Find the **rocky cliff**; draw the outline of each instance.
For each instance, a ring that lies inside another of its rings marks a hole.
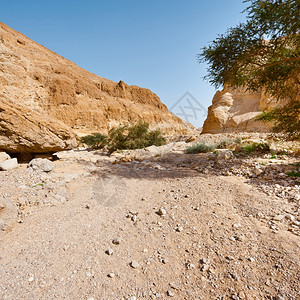
[[[0,22],[0,149],[10,152],[41,152],[56,151],[71,148],[76,145],[75,134],[81,135],[97,131],[105,133],[113,126],[143,120],[149,123],[151,128],[160,128],[164,133],[175,134],[186,134],[192,127],[168,111],[167,107],[161,102],[157,95],[149,90],[135,86],[129,86],[121,81],[117,83],[97,76],[79,67],[75,64],[40,45]]]
[[[236,90],[225,86],[222,91],[217,91],[212,101],[212,105],[208,109],[208,116],[204,123],[202,133],[212,133],[235,132],[271,132],[272,124],[260,121],[256,121],[257,116],[264,110],[272,108],[280,103],[269,97],[262,91],[255,93],[250,93],[245,90]]]

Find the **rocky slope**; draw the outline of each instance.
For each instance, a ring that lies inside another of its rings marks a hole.
[[[140,119],[150,123],[152,128],[161,128],[165,133],[180,134],[188,132],[192,127],[168,111],[167,107],[161,102],[157,95],[149,90],[135,86],[129,86],[121,81],[117,83],[97,76],[79,67],[75,64],[40,45],[0,22],[0,149],[10,152],[41,152],[56,151],[73,147],[76,143],[74,135],[98,131],[105,132],[113,126],[136,121]]]
[[[234,90],[226,87],[221,91],[217,91],[212,101],[212,105],[208,109],[208,116],[204,123],[202,133],[214,133],[237,132],[270,132],[272,127],[271,123],[260,122],[262,121],[256,121],[256,117],[264,110],[271,108],[279,104],[275,100],[269,97],[264,92],[250,93],[244,90]]]

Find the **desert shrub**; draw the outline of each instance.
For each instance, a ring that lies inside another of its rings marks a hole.
[[[89,146],[95,149],[100,149],[104,147],[107,143],[107,136],[99,133],[93,133],[91,134],[80,138],[80,142]]]
[[[254,142],[252,143],[243,145],[242,148],[243,151],[249,154],[255,152],[259,152],[264,153],[269,152],[270,149],[269,144],[265,143],[258,143]]]
[[[293,177],[300,177],[300,172],[295,171],[291,171],[287,173],[288,176]]]
[[[216,149],[215,145],[209,145],[204,143],[200,143],[189,147],[185,150],[185,153],[190,154],[203,153],[212,152]]]
[[[152,145],[159,146],[165,144],[166,142],[165,138],[161,134],[160,130],[149,131],[149,124],[144,122],[140,122],[136,124],[129,126],[127,125],[113,128],[109,131],[108,136],[108,151],[111,153],[117,150],[134,149],[139,149],[147,147]]]

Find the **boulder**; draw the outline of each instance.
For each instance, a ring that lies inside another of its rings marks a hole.
[[[48,172],[52,171],[54,167],[54,163],[47,159],[39,158],[35,158],[28,163],[28,167],[36,171],[39,171]]]
[[[215,152],[217,155],[217,159],[220,160],[226,160],[230,159],[234,156],[232,151],[228,149],[216,149]]]
[[[0,163],[11,158],[10,157],[6,152],[0,152]]]
[[[0,232],[6,231],[10,231],[13,227],[15,225],[17,217],[17,209],[10,199],[6,198],[0,198]]]
[[[0,163],[0,170],[5,171],[7,171],[15,168],[19,165],[18,164],[17,158],[12,158],[14,159],[8,159]]]

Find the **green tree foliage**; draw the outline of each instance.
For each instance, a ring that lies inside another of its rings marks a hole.
[[[227,84],[236,88],[242,87],[253,92],[263,88],[267,94],[279,100],[287,99],[292,103],[283,108],[278,108],[263,115],[261,120],[276,120],[276,128],[294,134],[289,130],[294,130],[296,134],[300,131],[299,91],[300,81],[300,1],[296,0],[244,0],[250,4],[246,10],[247,16],[246,22],[228,29],[226,33],[220,35],[206,47],[202,48],[202,52],[198,56],[199,61],[208,63],[208,74],[205,78],[212,84],[217,87]],[[298,109],[296,113],[296,121],[293,126],[287,125],[295,116],[290,109]]]
[[[269,111],[265,112],[258,116],[258,120],[269,121],[273,121],[274,125],[273,129],[275,132],[279,132],[283,131],[287,132],[289,136],[299,140],[300,136],[300,101],[290,101],[288,104],[282,107],[278,107]]]
[[[166,141],[159,130],[149,131],[149,124],[144,122],[140,122],[133,125],[126,125],[112,128],[109,132],[107,136],[99,133],[95,133],[81,138],[81,142],[96,149],[100,149],[106,146],[110,154],[111,153],[117,150],[134,149],[139,149],[147,147],[153,145],[158,146],[162,145],[166,143]]]
[[[88,136],[81,137],[80,142],[85,144],[89,146],[94,148],[99,149],[103,148],[107,143],[107,136],[99,133],[93,133],[90,135],[86,135]]]
[[[165,139],[162,136],[160,131],[158,130],[153,131],[149,131],[149,123],[140,122],[134,125],[128,126],[129,125],[118,127],[113,128],[109,131],[108,138],[109,142],[108,147],[109,152],[111,153],[117,150],[132,149],[139,149],[147,147],[153,145],[158,146],[162,145],[166,143]]]

